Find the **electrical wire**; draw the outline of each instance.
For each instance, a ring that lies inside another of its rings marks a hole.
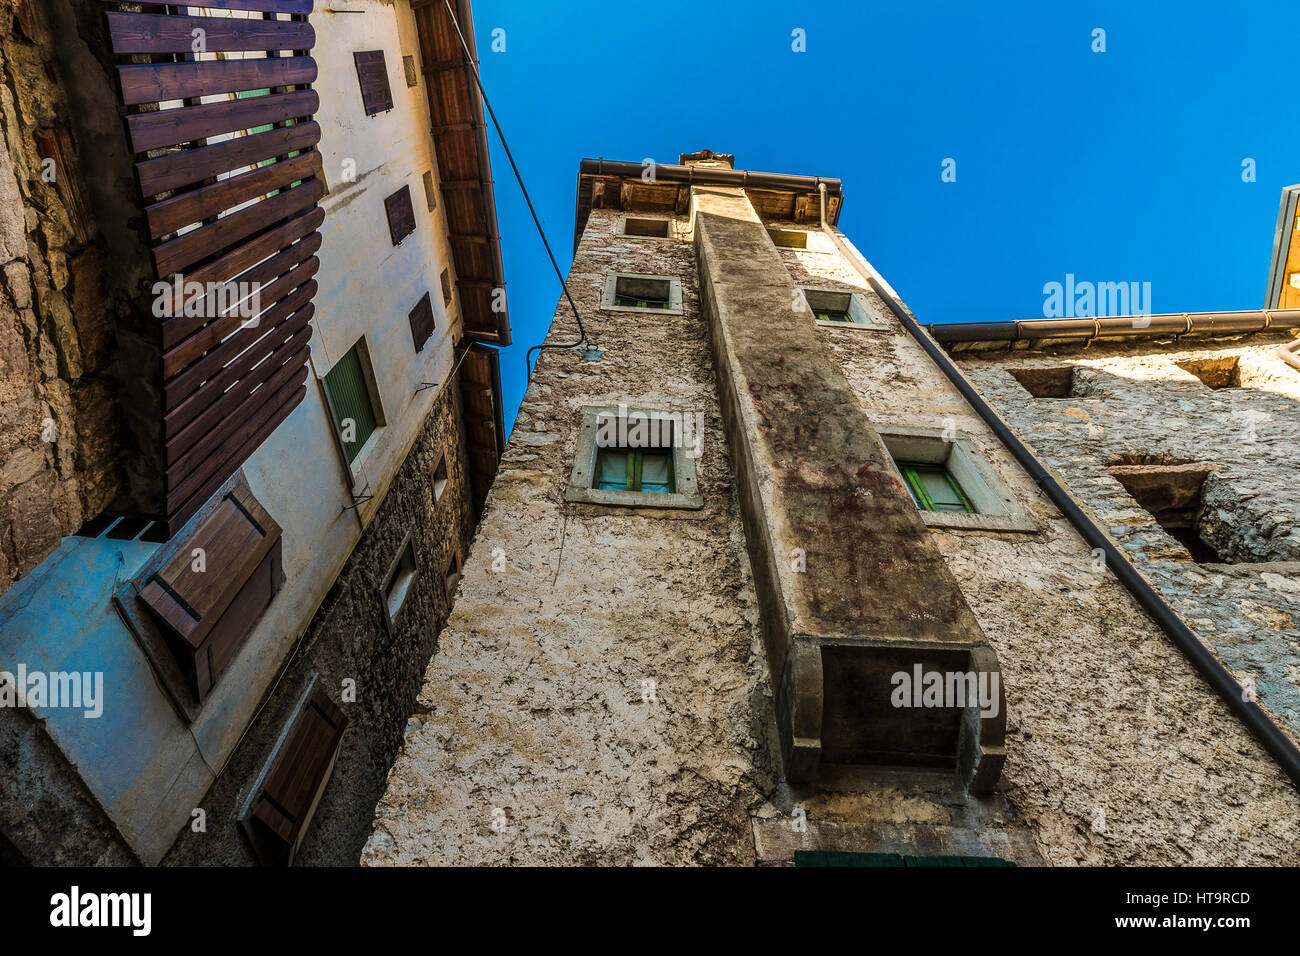
[[[568,289],[566,280],[562,274],[508,144],[502,128],[486,94],[478,68],[449,0],[444,0],[444,5],[458,36],[464,55],[472,70],[483,102],[491,118],[543,244],[578,325],[580,337],[577,342],[548,344],[544,342],[529,349],[525,357],[527,380],[531,380],[531,357],[533,353],[542,349],[569,349],[587,345],[587,339],[581,317]]]

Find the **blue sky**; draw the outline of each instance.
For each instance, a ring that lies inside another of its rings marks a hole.
[[[1293,0],[1226,5],[1204,2],[942,3],[754,2],[739,4],[658,0],[656,4],[562,1],[476,0],[474,14],[483,80],[564,272],[571,259],[576,172],[582,157],[673,163],[680,152],[709,148],[736,154],[738,168],[841,178],[846,199],[839,225],[925,322],[987,321],[1042,316],[1045,284],[1073,273],[1078,280],[1151,282],[1154,312],[1262,307],[1280,189],[1300,180],[1300,124],[1296,118],[1294,63],[1300,8]],[[489,130],[514,344],[501,358],[508,431],[525,388],[524,352],[543,338],[561,292],[494,131]],[[943,159],[956,159],[956,182],[941,181]],[[791,51],[794,29],[806,31],[806,53]],[[505,30],[505,52],[492,53],[492,30]],[[1105,29],[1106,52],[1091,51],[1096,28]],[[1256,182],[1243,182],[1243,160],[1254,159]]]

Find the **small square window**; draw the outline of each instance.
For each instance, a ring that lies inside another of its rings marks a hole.
[[[922,510],[936,512],[977,513],[977,509],[973,506],[952,474],[943,466],[900,461],[896,463],[918,505]]]
[[[1092,390],[1090,383],[1081,376],[1077,367],[1072,365],[1057,365],[1055,366],[1028,366],[1007,368],[1008,373],[1014,378],[1035,398],[1078,398],[1088,396]]]
[[[429,211],[433,211],[437,208],[436,193],[432,169],[424,172],[422,179],[426,198],[427,207]]]
[[[1240,360],[1238,356],[1224,356],[1201,359],[1190,359],[1174,363],[1180,368],[1194,376],[1210,389],[1217,390],[1236,388],[1241,387]]]
[[[625,274],[607,275],[602,295],[602,308],[617,311],[656,312],[670,314],[682,314],[682,292],[680,279],[661,276]]]
[[[417,569],[412,539],[409,533],[398,555],[389,571],[384,589],[384,598],[387,623],[391,627],[396,620],[416,577]]]
[[[450,558],[444,575],[445,581],[446,594],[449,601],[454,601],[461,576],[462,562],[458,552],[453,552]]]
[[[862,294],[848,290],[804,288],[802,290],[804,298],[818,325],[837,327],[851,327],[880,330],[888,328],[869,309]]]
[[[691,433],[682,413],[620,407],[614,408],[585,407],[575,462],[565,500],[590,504],[695,509],[704,506],[696,478],[696,457],[701,447],[699,437]]]
[[[415,63],[415,59],[413,55],[403,55],[403,65],[407,87],[412,87],[416,86],[418,82],[418,77]]]
[[[440,279],[443,297],[445,306],[451,307],[453,295],[452,286],[448,269],[444,268],[441,272]]]
[[[435,504],[440,501],[445,493],[449,483],[448,472],[445,455],[439,457],[433,471],[433,488]]]
[[[622,235],[644,238],[669,238],[671,234],[669,220],[665,219],[639,218],[627,216],[622,219]]]

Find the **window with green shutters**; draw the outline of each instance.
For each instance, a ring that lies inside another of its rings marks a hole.
[[[670,494],[674,492],[673,454],[671,449],[602,448],[598,451],[596,466],[596,489],[615,490],[649,493]]]
[[[354,346],[325,375],[324,382],[335,426],[343,446],[349,464],[354,462],[360,450],[377,427],[377,419],[363,366],[364,358],[359,346]]]
[[[926,511],[972,513],[976,511],[957,481],[945,467],[939,465],[898,462],[899,467],[919,507]]]

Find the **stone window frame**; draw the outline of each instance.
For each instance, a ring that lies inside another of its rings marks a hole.
[[[414,547],[413,531],[408,531],[385,575],[381,598],[384,608],[386,625],[390,633],[408,604],[412,589],[419,577],[420,571],[419,557]],[[406,563],[410,563],[406,575],[399,582],[398,573]],[[394,595],[398,597],[396,609],[392,605]]]
[[[830,240],[821,229],[807,229],[777,225],[769,225],[765,223],[764,227],[775,248],[780,251],[799,253],[830,254],[836,251]],[[806,238],[806,245],[802,247],[782,245],[776,242],[776,235],[781,233],[790,234],[803,234]]]
[[[599,421],[603,416],[624,414],[657,418],[686,414],[671,410],[624,406],[583,406],[573,467],[565,493],[566,502],[621,507],[698,510],[703,508],[704,502],[698,486],[696,458],[687,454],[684,445],[674,445],[672,458],[676,491],[671,493],[637,492],[613,489],[592,488],[595,472]]]
[[[879,425],[874,427],[889,453],[889,465],[901,483],[907,485],[895,460],[944,466],[956,480],[971,503],[979,510],[975,513],[917,511],[927,526],[936,528],[1000,532],[1039,532],[1037,524],[978,449],[969,433],[956,431],[954,440],[949,440],[950,430],[919,426]]]
[[[601,309],[608,311],[620,311],[640,314],[683,315],[683,297],[682,280],[677,277],[659,274],[643,274],[619,272],[611,272],[606,275],[603,283],[601,295]],[[618,279],[649,279],[669,282],[669,307],[665,309],[630,306],[620,306],[616,304],[616,291]]]
[[[681,229],[675,218],[650,214],[624,214],[619,216],[617,228],[617,235],[624,238],[664,242],[682,240]],[[643,220],[667,223],[667,236],[645,236],[627,233],[627,224],[628,220]]]
[[[861,317],[861,321],[826,321],[815,319],[816,325],[820,327],[841,328],[871,331],[888,331],[889,327],[869,306],[866,296],[859,290],[841,287],[800,285],[799,289],[808,310],[813,311],[813,306],[806,293],[844,295],[849,295],[850,312]]]

